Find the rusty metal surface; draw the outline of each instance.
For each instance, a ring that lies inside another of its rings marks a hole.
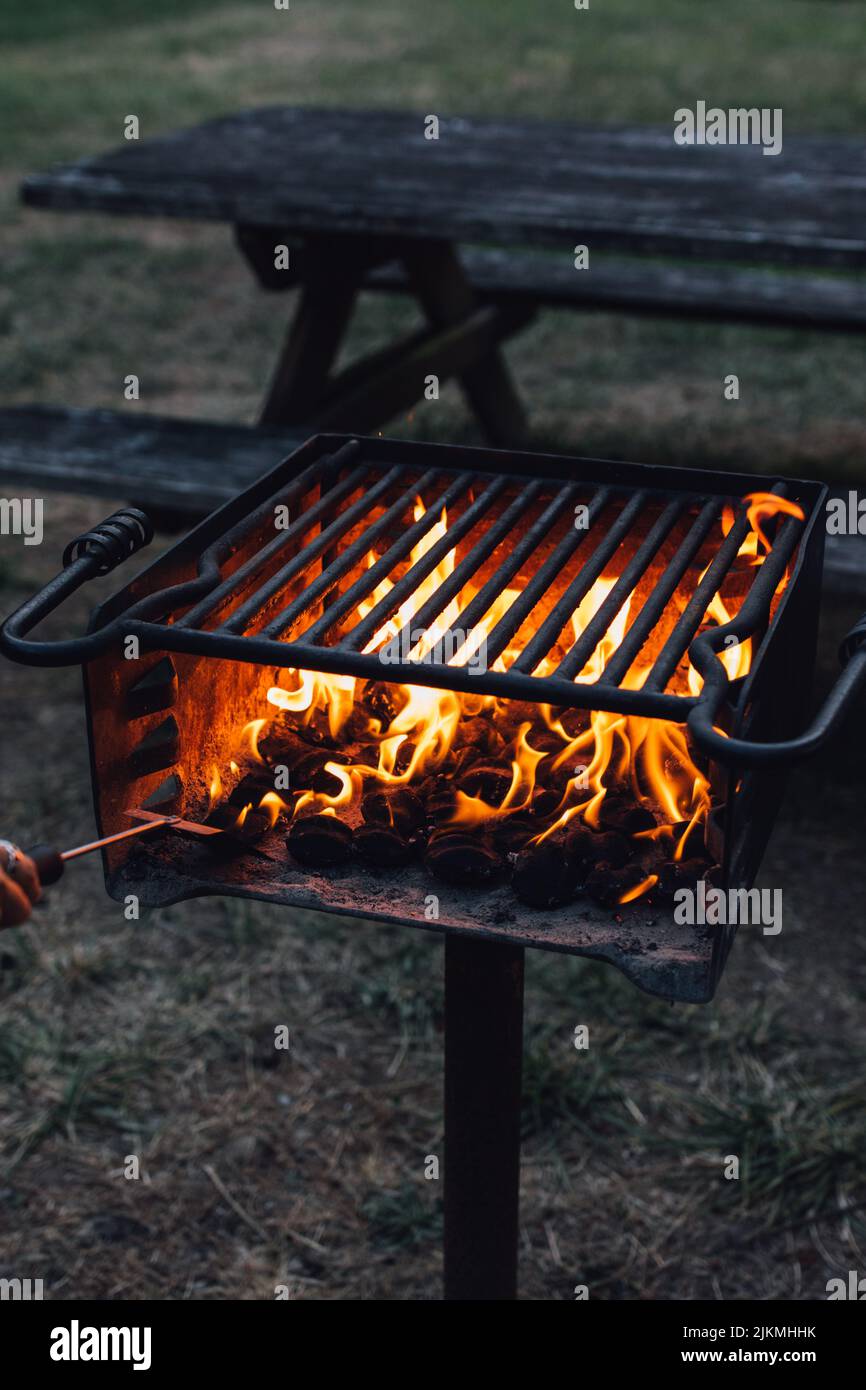
[[[507,883],[480,891],[461,888],[437,881],[419,864],[392,871],[371,871],[354,861],[344,868],[312,871],[298,867],[287,855],[282,835],[274,833],[256,846],[261,853],[225,859],[204,845],[179,840],[135,848],[107,880],[108,892],[117,899],[134,892],[145,907],[163,906],[196,896],[230,896],[442,932],[452,932],[540,949],[594,958],[614,965],[643,991],[677,1001],[704,1002],[712,997],[722,961],[714,956],[714,929],[676,924],[670,909],[635,903],[610,912],[582,897],[561,909],[533,910],[517,901]],[[438,899],[438,919],[430,919],[431,895]]]

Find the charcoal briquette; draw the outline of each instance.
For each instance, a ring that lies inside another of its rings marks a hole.
[[[430,838],[425,858],[427,865],[435,876],[453,884],[464,886],[483,886],[499,878],[504,870],[504,862],[494,849],[479,836],[466,832],[439,833]]]
[[[343,782],[323,765],[313,773],[309,781],[309,788],[314,792],[326,795],[332,798],[337,796],[343,789]]]
[[[364,859],[374,866],[384,868],[395,868],[403,865],[411,859],[415,850],[415,845],[387,826],[374,824],[366,824],[357,828],[354,833],[353,841],[356,852]]]
[[[620,905],[622,896],[639,885],[648,876],[640,863],[631,863],[617,868],[608,863],[599,863],[586,880],[585,892],[603,907],[612,908]]]
[[[532,799],[532,811],[540,820],[548,817],[552,818],[554,814],[562,803],[565,787],[552,787],[536,789]]]
[[[478,797],[490,805],[499,806],[512,785],[513,773],[510,763],[500,762],[477,762],[461,774],[458,783],[461,790],[469,796]]]
[[[567,853],[577,868],[580,883],[584,882],[588,874],[603,856],[599,851],[599,841],[604,838],[596,834],[575,817],[560,831],[555,832],[555,837],[560,837]]]
[[[490,823],[489,830],[492,842],[497,850],[505,855],[518,853],[528,841],[539,833],[539,825],[528,816],[516,814],[493,819]]]
[[[431,823],[440,825],[449,820],[454,815],[456,808],[456,794],[453,782],[446,775],[428,779],[424,787],[424,802],[426,818]]]
[[[562,842],[551,836],[537,844],[526,845],[517,858],[512,879],[513,890],[521,901],[535,908],[551,908],[563,905],[571,900],[578,890],[580,877],[578,865],[569,854]]]
[[[307,867],[331,867],[345,862],[351,850],[353,837],[351,828],[336,817],[322,814],[315,814],[295,820],[286,837],[287,848],[294,858]]]
[[[459,726],[455,741],[457,748],[474,749],[478,755],[485,757],[494,757],[502,752],[505,746],[505,741],[497,728],[489,719],[474,717],[462,720]]]
[[[629,842],[624,836],[612,831],[603,831],[594,835],[592,848],[595,863],[604,863],[614,868],[619,868],[626,864],[632,855],[632,848]]]
[[[695,890],[699,881],[708,873],[707,860],[696,858],[686,860],[669,861],[662,865],[659,872],[659,893],[667,901],[673,901],[675,893],[682,889]]]
[[[651,810],[639,804],[632,798],[623,795],[609,794],[602,801],[599,813],[599,821],[603,830],[616,831],[624,835],[629,835],[655,828],[656,820]]]
[[[425,807],[419,796],[409,787],[378,784],[369,788],[362,797],[361,810],[365,823],[389,827],[405,838],[422,829],[426,821]]]
[[[241,808],[245,805],[250,804],[256,808],[264,795],[275,790],[273,776],[265,770],[245,774],[233,789],[228,798],[231,805]]]
[[[261,839],[268,831],[271,825],[270,818],[265,814],[250,810],[241,824],[235,827],[231,832],[234,837],[242,840],[251,842]]]

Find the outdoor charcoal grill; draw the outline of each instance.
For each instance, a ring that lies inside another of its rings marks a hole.
[[[677,924],[671,893],[702,878],[722,888],[750,888],[771,830],[789,765],[820,748],[850,709],[866,677],[866,618],[842,644],[843,674],[805,733],[818,623],[826,488],[810,482],[370,439],[319,436],[210,517],[95,612],[86,637],[49,643],[26,635],[87,579],[106,574],[152,539],[146,516],[126,508],[66,548],[63,572],[5,622],[0,645],[11,659],[37,665],[83,664],[97,821],[104,836],[126,828],[130,807],[146,807],[226,826],[233,834],[195,843],[169,836],[114,845],[103,854],[108,892],[157,906],[204,894],[227,894],[446,932],[446,1297],[515,1296],[524,946],[607,959],[647,991],[675,1000],[708,1001],[719,979],[735,930]],[[275,792],[275,768],[290,774]]]

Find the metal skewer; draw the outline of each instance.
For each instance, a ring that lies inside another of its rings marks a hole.
[[[101,849],[109,845],[179,822],[181,818],[177,816],[166,816],[134,826],[126,830],[91,842],[60,853],[60,859],[65,862]]]
[[[55,883],[62,877],[66,862],[102,849],[109,845],[151,832],[168,828],[199,836],[224,835],[224,830],[185,820],[178,815],[160,815],[135,808],[125,813],[142,823],[121,832],[60,852],[50,846],[38,845],[26,852],[33,861],[43,887]]]

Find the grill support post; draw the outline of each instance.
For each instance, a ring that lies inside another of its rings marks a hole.
[[[447,934],[445,941],[445,1174],[444,1205],[444,1295],[446,1301],[513,1300],[517,1295],[518,1208],[523,1014],[524,947]]]

